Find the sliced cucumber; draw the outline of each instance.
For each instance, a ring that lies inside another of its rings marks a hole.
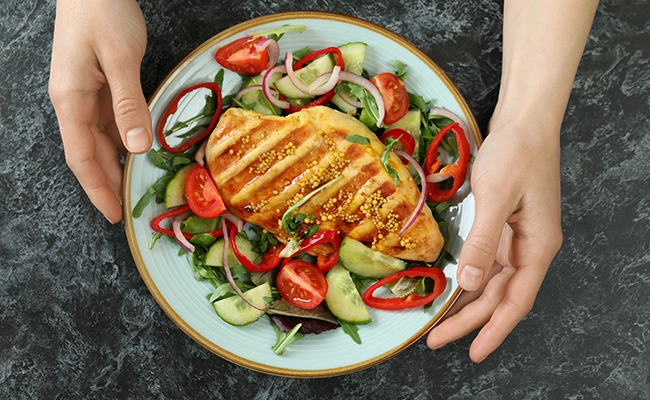
[[[205,264],[209,266],[223,267],[223,260],[224,238],[218,238],[214,243],[208,250],[205,256]],[[229,255],[228,263],[230,264],[231,261],[230,254]],[[234,262],[237,262],[233,253],[231,258],[235,258]],[[232,253],[231,249],[228,253]]]
[[[266,311],[267,303],[266,299],[272,297],[271,287],[267,282],[243,293],[243,296],[252,303],[263,310],[258,310],[247,303],[240,297],[236,295],[212,303],[217,314],[226,322],[232,325],[241,326],[249,324],[258,320]]]
[[[328,292],[326,296],[325,301],[331,313],[342,321],[355,324],[366,324],[372,321],[367,309],[351,277],[350,272],[339,263],[332,268],[326,275],[328,286]]]
[[[189,172],[198,164],[194,163],[191,163],[181,168],[169,182],[166,188],[164,200],[166,208],[170,208],[182,205],[187,203],[185,192],[186,179]]]
[[[306,66],[295,71],[297,77],[303,84],[307,85],[321,75],[332,71],[335,65],[332,56],[328,54],[320,57],[314,60]],[[286,97],[290,99],[304,99],[312,97],[297,88],[291,81],[287,75],[274,83],[275,88]]]
[[[338,94],[335,94],[331,101],[331,103],[335,105],[341,111],[345,113],[352,114],[356,114],[358,110],[357,109],[356,107],[348,103],[337,93]]]
[[[367,44],[362,42],[350,42],[339,47],[343,57],[345,65],[345,70],[358,75],[361,75],[363,71],[363,67],[367,48]]]
[[[386,131],[387,130],[395,128],[400,128],[405,130],[411,134],[415,139],[417,144],[421,135],[421,111],[417,109],[413,110],[409,110],[406,115],[396,122],[386,127]]]
[[[253,110],[265,115],[280,115],[282,110],[270,103],[266,97],[261,89],[259,90],[253,90],[246,93],[241,97],[241,101],[245,104],[255,104]],[[252,78],[247,86],[261,85],[263,76],[259,75]]]
[[[339,252],[339,260],[347,270],[361,276],[373,278],[383,278],[397,272],[403,271],[408,266],[405,261],[392,257],[371,249],[360,242],[346,236],[342,241]]]
[[[208,250],[205,257],[205,264],[209,266],[223,267],[223,258],[224,238],[218,238],[215,242]],[[256,264],[260,255],[253,250],[253,246],[251,242],[237,234],[235,238],[238,250],[250,260]],[[231,267],[241,265],[230,246],[229,245],[228,254],[228,265]]]

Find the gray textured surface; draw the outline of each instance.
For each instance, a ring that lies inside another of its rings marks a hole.
[[[112,226],[94,210],[66,166],[54,113],[46,95],[55,1],[3,0],[0,16],[0,399],[60,398],[213,398],[236,399],[336,398],[401,399],[531,399],[650,398],[650,256],[647,251],[650,240],[650,12],[645,1],[602,1],[578,74],[565,121],[562,139],[562,171],[564,244],[539,293],[535,307],[495,354],[477,366],[467,356],[471,336],[431,353],[421,341],[385,363],[351,375],[319,380],[285,379],[252,372],[222,360],[192,341],[164,315],[141,281],[129,252],[122,225]],[[226,5],[213,1],[169,0],[143,3],[150,34],[143,70],[143,85],[147,95],[189,51],[219,31],[246,19],[274,12],[304,9],[344,12],[378,23],[410,39],[446,70],[465,95],[483,130],[496,100],[500,70],[501,2],[466,0],[401,3],[390,1],[239,1]]]

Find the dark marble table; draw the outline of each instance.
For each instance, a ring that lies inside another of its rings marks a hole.
[[[562,133],[562,185],[564,244],[550,269],[534,308],[496,352],[479,365],[470,362],[467,351],[473,335],[432,353],[422,340],[381,365],[348,375],[324,379],[291,379],[264,375],[226,362],[191,340],[162,312],[142,282],[130,254],[122,224],[112,225],[96,212],[66,166],[56,120],[47,92],[55,1],[2,0],[0,16],[0,399],[152,398],[301,399],[331,398],[404,399],[612,399],[650,399],[650,134],[650,10],[644,0],[601,2],[574,87]],[[250,18],[276,12],[303,9],[341,12],[373,21],[407,37],[444,68],[464,94],[484,131],[495,102],[499,86],[501,39],[501,2],[466,0],[424,2],[368,1],[237,1],[169,0],[142,2],[149,29],[149,44],[143,67],[143,83],[146,96],[188,52],[219,31]]]

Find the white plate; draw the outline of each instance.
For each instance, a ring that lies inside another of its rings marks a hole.
[[[162,309],[185,333],[210,351],[229,361],[260,372],[291,377],[324,377],[348,373],[372,366],[394,356],[427,333],[451,306],[460,293],[456,278],[457,264],[445,266],[448,287],[426,314],[421,309],[392,312],[371,309],[372,323],[358,328],[363,344],[358,345],[339,329],[317,335],[309,335],[291,345],[283,356],[275,355],[271,349],[275,342],[275,334],[267,317],[245,327],[230,326],[218,317],[205,296],[213,291],[209,284],[196,281],[186,258],[177,256],[178,246],[167,240],[159,240],[152,250],[147,249],[151,233],[149,222],[164,210],[164,205],[150,204],[140,218],[134,220],[131,211],[143,192],[162,175],[162,171],[152,165],[145,154],[127,157],[125,179],[125,226],[130,247],[137,267],[146,285]],[[220,67],[213,59],[216,49],[253,31],[288,24],[302,24],[308,28],[302,34],[288,33],[280,40],[281,54],[288,50],[297,51],[307,46],[314,49],[356,41],[368,43],[365,65],[370,74],[394,70],[387,62],[398,59],[406,64],[409,73],[406,83],[407,89],[461,116],[472,131],[472,153],[476,152],[480,137],[476,123],[466,103],[451,81],[439,67],[407,40],[372,23],[344,15],[315,12],[293,12],[266,16],[248,21],[226,30],[201,45],[176,67],[160,86],[150,101],[150,106],[154,127],[172,98],[182,89],[197,83],[212,80]],[[470,194],[455,210],[451,219],[453,233],[449,249],[457,259],[462,243],[473,223],[474,211],[473,198]],[[234,92],[239,85],[239,76],[226,71],[223,88],[224,95]],[[203,96],[196,96],[197,107],[203,107]]]

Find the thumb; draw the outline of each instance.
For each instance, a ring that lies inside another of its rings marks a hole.
[[[136,153],[144,153],[150,149],[152,142],[152,126],[151,117],[146,100],[143,94],[140,82],[140,69],[138,64],[134,62],[134,65],[130,67],[123,65],[116,71],[110,74],[106,71],[107,79],[111,92],[115,122],[120,133],[122,141],[129,152]]]
[[[457,275],[458,282],[461,288],[468,291],[474,291],[480,288],[484,280],[494,263],[504,227],[510,214],[503,207],[499,207],[497,202],[481,203],[477,195],[475,218],[471,229],[462,247],[459,262],[459,269]]]

